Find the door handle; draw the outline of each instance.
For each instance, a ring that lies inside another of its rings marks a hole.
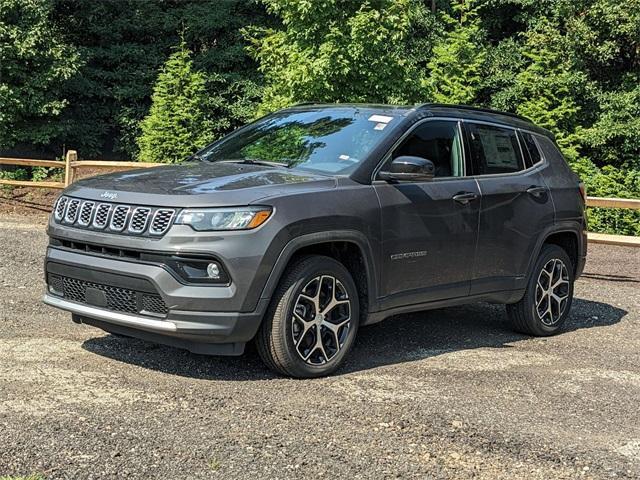
[[[543,195],[548,190],[544,187],[540,186],[531,186],[525,191],[529,194],[534,196],[535,197],[539,197]]]
[[[472,201],[477,199],[478,198],[478,194],[470,192],[462,192],[453,196],[452,199],[457,202],[463,205],[465,205]]]

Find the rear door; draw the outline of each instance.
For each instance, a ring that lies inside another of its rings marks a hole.
[[[513,290],[523,288],[528,264],[540,233],[554,221],[554,209],[550,194],[540,171],[545,163],[541,160],[536,163],[524,144],[524,139],[515,128],[471,121],[465,123],[474,176],[479,186],[481,197],[478,240],[476,258],[471,281],[471,294]]]

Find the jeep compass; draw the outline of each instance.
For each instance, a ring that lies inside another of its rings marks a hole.
[[[254,341],[262,360],[276,372],[295,377],[314,377],[329,374],[342,364],[355,341],[358,328],[396,314],[480,301],[504,304],[515,329],[533,335],[551,335],[561,330],[571,309],[574,281],[583,270],[586,253],[584,188],[559,151],[552,134],[520,116],[468,107],[428,104],[413,107],[349,104],[311,105],[303,104],[266,116],[209,145],[182,164],[110,174],[78,181],[66,189],[56,202],[48,227],[49,242],[45,263],[47,289],[45,303],[71,312],[74,322],[92,325],[114,334],[135,337],[204,354],[241,355],[247,342]]]

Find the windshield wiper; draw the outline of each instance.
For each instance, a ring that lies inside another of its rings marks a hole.
[[[235,163],[248,164],[266,166],[280,167],[284,167],[289,168],[289,163],[277,162],[266,161],[251,159],[224,159],[223,162]]]
[[[204,158],[197,153],[193,153],[195,154],[192,154],[188,157],[187,157],[186,161],[195,161],[193,160],[200,161],[205,161]]]

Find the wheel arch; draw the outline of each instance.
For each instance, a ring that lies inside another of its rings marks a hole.
[[[582,236],[582,230],[580,225],[567,224],[565,225],[557,225],[545,231],[540,237],[536,245],[534,255],[530,258],[527,270],[527,279],[531,275],[534,264],[545,244],[549,244],[558,245],[566,251],[572,261],[575,275],[579,275],[581,257],[584,250]]]
[[[292,261],[301,256],[308,255],[324,255],[336,259],[345,266],[352,276],[358,290],[360,301],[360,313],[361,319],[365,318],[369,311],[376,310],[377,300],[376,266],[374,262],[374,256],[369,243],[363,233],[350,230],[340,230],[311,233],[299,236],[288,242],[280,253],[263,289],[261,298],[271,298],[287,267]]]

